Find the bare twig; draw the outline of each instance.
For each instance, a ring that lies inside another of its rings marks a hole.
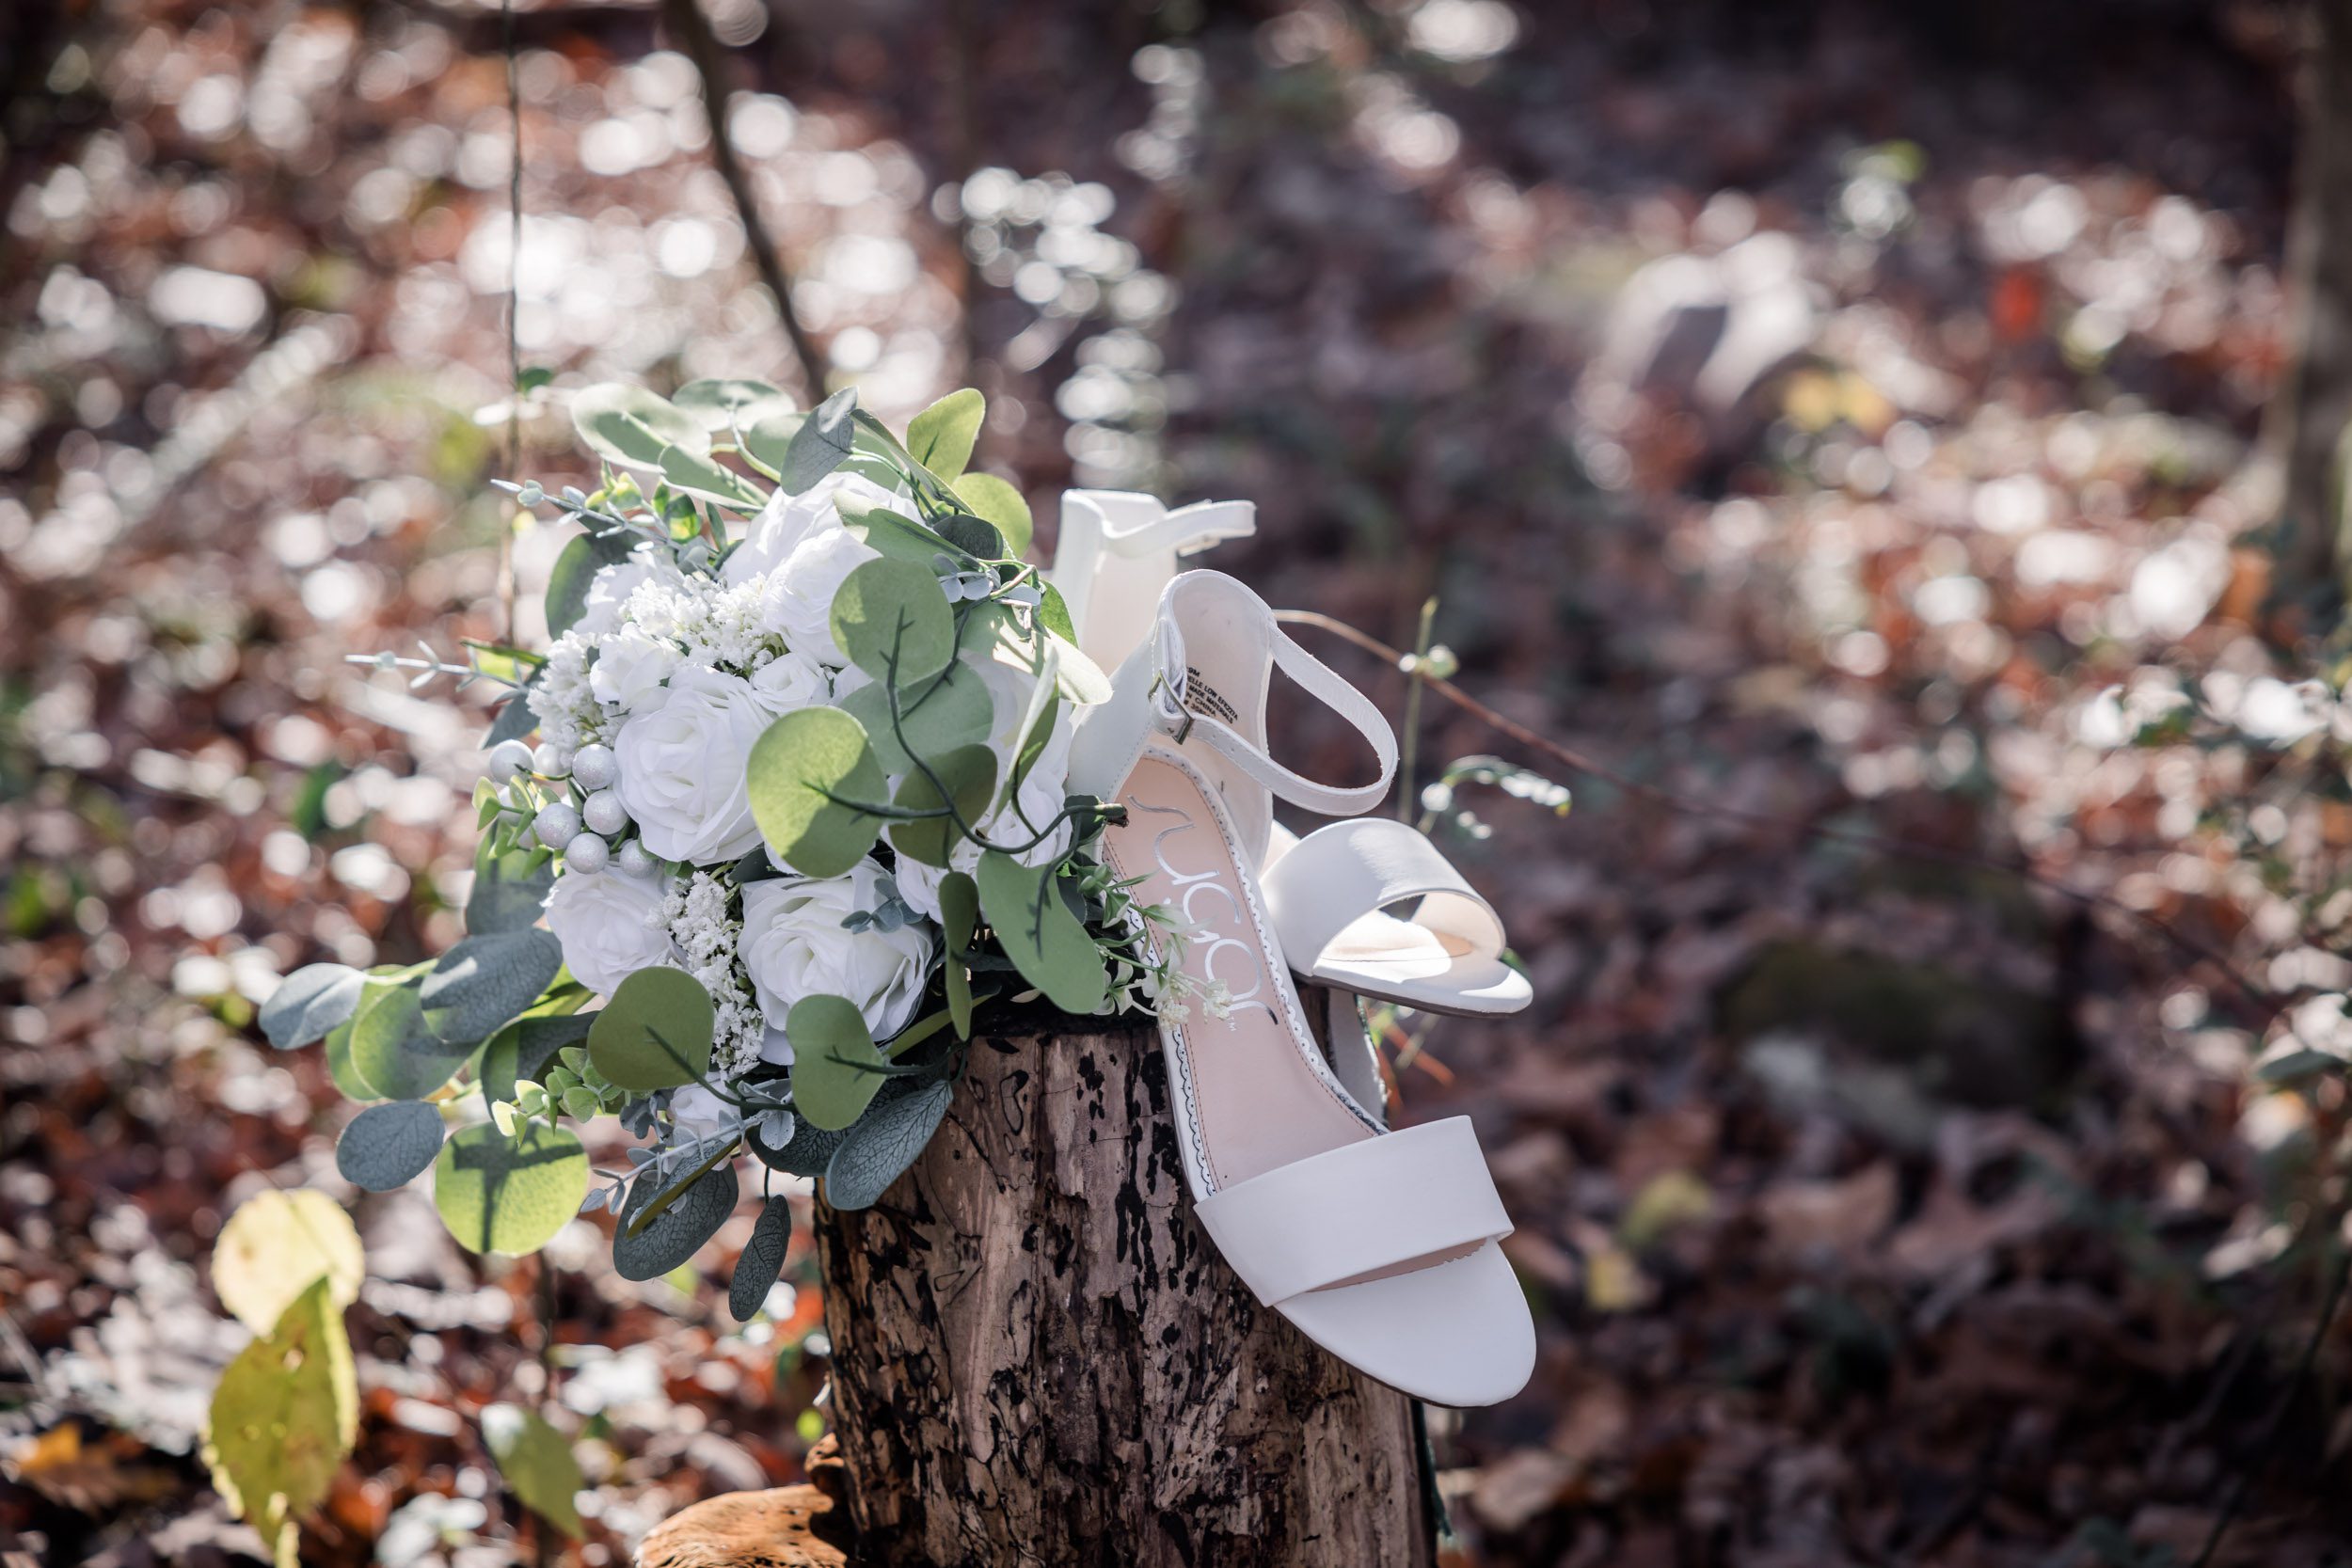
[[[2242,974],[2225,952],[2105,893],[2076,888],[2033,867],[1972,851],[1948,848],[1684,797],[1625,773],[1526,727],[1470,695],[1449,679],[1423,672],[1421,682],[1499,732],[1565,768],[1597,778],[1626,793],[1677,812],[1711,816],[1845,845],[1893,857],[1995,872],[2015,878],[2074,902],[2110,912],[2146,929],[2194,960],[2211,966],[2267,1020],[2278,1016],[2289,1000]],[[1316,611],[1277,610],[1278,621],[1324,629],[1402,670],[1407,656],[1348,624]]]
[[[713,163],[739,212],[746,241],[763,282],[774,297],[784,330],[792,347],[812,403],[825,396],[826,360],[799,317],[780,252],[760,214],[755,195],[732,146],[728,129],[727,106],[731,91],[723,83],[724,56],[695,0],[661,0],[664,21],[698,70],[709,124]]]

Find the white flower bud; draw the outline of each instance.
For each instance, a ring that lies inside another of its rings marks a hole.
[[[649,877],[656,873],[660,863],[639,841],[632,839],[621,847],[617,852],[616,863],[622,871],[632,877]]]
[[[569,750],[543,742],[532,754],[532,769],[544,777],[558,777],[565,775],[570,771],[572,757]]]
[[[566,871],[593,875],[602,872],[609,863],[610,853],[607,842],[596,833],[583,832],[572,837],[564,846],[564,854]]]
[[[488,752],[485,766],[485,776],[495,784],[504,785],[530,766],[532,754],[530,747],[520,740],[509,739],[501,742]]]
[[[587,797],[582,808],[582,816],[589,830],[599,834],[612,834],[622,831],[629,824],[627,810],[616,795],[610,790],[599,790]]]
[[[583,789],[592,791],[604,789],[612,784],[618,775],[617,760],[612,749],[600,743],[593,742],[579,749],[572,758],[572,776],[576,784]]]
[[[582,831],[582,822],[579,812],[566,801],[558,800],[549,803],[540,810],[533,821],[533,831],[540,843],[550,847],[562,847]]]

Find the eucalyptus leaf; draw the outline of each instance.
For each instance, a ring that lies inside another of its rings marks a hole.
[[[259,1025],[273,1047],[279,1050],[294,1049],[322,1039],[355,1015],[367,982],[364,974],[338,963],[316,963],[298,969],[279,985],[259,1010]]]
[[[865,544],[890,559],[905,562],[931,572],[942,554],[953,557],[963,553],[938,531],[888,507],[852,504],[842,506],[840,513],[846,527]]]
[[[758,1313],[779,1277],[788,1248],[791,1227],[789,1201],[780,1195],[767,1198],[751,1238],[737,1261],[730,1282],[729,1310],[738,1322],[748,1322]]]
[[[857,1006],[840,996],[814,995],[795,1002],[786,1022],[786,1035],[793,1042],[792,1086],[794,1106],[803,1121],[821,1130],[842,1130],[858,1120],[887,1079],[887,1061],[877,1047]]]
[[[601,456],[625,467],[657,467],[664,449],[675,444],[701,453],[709,451],[710,437],[702,421],[644,388],[623,383],[602,383],[584,388],[574,396],[570,408],[573,422],[583,442]]]
[[[948,789],[946,798],[920,769],[907,772],[892,802],[905,810],[927,811],[939,808],[950,798],[963,823],[977,824],[987,815],[994,798],[997,769],[995,753],[986,745],[967,745],[924,759],[934,776]],[[952,849],[965,836],[953,817],[946,816],[892,822],[887,833],[898,853],[933,867],[948,867]]]
[[[633,1184],[630,1197],[618,1217],[613,1244],[613,1264],[623,1277],[636,1282],[660,1277],[688,1261],[729,1218],[738,1203],[740,1185],[732,1161],[724,1159],[698,1176],[640,1229],[635,1223],[656,1200],[673,1189],[642,1178]]]
[[[854,442],[855,388],[844,388],[826,399],[798,425],[775,466],[785,493],[796,496],[807,492],[850,457]]]
[[[347,1099],[362,1101],[383,1098],[358,1071],[352,1060],[351,1042],[355,1030],[354,1021],[347,1021],[326,1035],[323,1049],[332,1080],[339,1091]]]
[[[659,966],[636,971],[623,979],[597,1016],[587,1036],[590,1063],[610,1082],[635,1094],[698,1082],[708,1070],[714,1039],[715,1010],[707,990],[692,975],[677,968]]]
[[[881,831],[882,819],[857,807],[860,802],[882,803],[887,784],[865,727],[840,708],[812,707],[787,714],[772,723],[752,749],[746,767],[751,813],[766,842],[799,872],[813,877],[833,877],[848,872],[872,847]]]
[[[964,472],[985,417],[985,399],[978,390],[967,388],[949,393],[914,417],[908,426],[906,446],[910,454],[940,479],[952,482]]]
[[[536,924],[554,881],[553,857],[541,848],[495,853],[486,840],[476,850],[473,882],[465,910],[467,929],[472,935],[525,929]]]
[[[915,1162],[946,1116],[953,1098],[953,1083],[940,1082],[878,1106],[850,1131],[830,1160],[825,1178],[824,1197],[836,1210],[856,1210],[869,1207]]]
[[[1025,499],[1011,483],[996,476],[981,472],[968,472],[956,479],[952,487],[958,497],[1002,536],[1005,555],[1017,558],[1026,552],[1034,531],[1033,517]]]
[[[831,610],[831,629],[835,642],[856,666],[879,681],[892,679],[903,690],[939,673],[955,654],[957,624],[933,572],[907,562],[886,558],[866,562],[852,570],[835,592]]]
[[[859,689],[839,701],[840,710],[855,719],[867,737],[878,774],[904,774],[912,765],[907,747],[927,757],[989,739],[994,721],[993,698],[979,673],[961,660],[949,665],[942,676],[911,694],[900,691],[898,734],[893,733],[888,692],[880,681]],[[858,800],[880,800],[882,785],[878,779],[873,793],[855,795]]]
[[[438,1106],[424,1101],[402,1101],[370,1106],[345,1127],[336,1146],[337,1167],[346,1180],[370,1192],[385,1192],[402,1187],[431,1166],[444,1140],[444,1125]]]
[[[444,1041],[462,1044],[468,1050],[532,1006],[563,966],[562,945],[552,932],[532,928],[490,931],[465,939],[447,951],[423,979],[419,994],[428,1026]]]
[[[533,669],[519,688],[504,700],[482,742],[483,749],[486,751],[508,739],[522,739],[537,727],[537,717],[529,700],[529,694],[542,677],[546,667],[542,665]]]
[[[532,1121],[520,1127],[512,1139],[487,1122],[466,1128],[449,1138],[435,1164],[435,1203],[446,1226],[460,1244],[476,1253],[525,1254],[543,1246],[578,1212],[590,1182],[590,1164],[580,1139],[567,1131]]]
[[[771,413],[790,413],[796,406],[790,396],[770,383],[753,379],[708,378],[693,380],[679,388],[670,400],[678,409],[698,420],[706,429],[713,433],[725,432],[740,424],[749,424]]]
[[[942,879],[937,895],[946,952],[944,966],[946,996],[950,1016],[960,1038],[970,1038],[974,1001],[965,956],[971,945],[979,911],[978,891],[972,876],[953,870]]]
[[[746,1144],[753,1155],[768,1167],[788,1174],[813,1179],[822,1176],[832,1154],[845,1135],[842,1132],[815,1128],[803,1117],[787,1142],[778,1145],[768,1141],[758,1121],[751,1123],[746,1132]]]
[[[757,512],[768,499],[755,485],[708,456],[673,444],[660,454],[660,469],[671,487],[742,512]]]
[[[421,1101],[444,1085],[470,1053],[470,1044],[448,1042],[430,1026],[415,982],[371,979],[353,1022],[349,1054],[354,1072],[374,1091],[370,1098]]]
[[[1063,596],[1050,581],[1041,584],[1042,594],[1037,612],[1039,626],[1074,646],[1077,641],[1075,629]]]
[[[626,562],[643,541],[640,535],[615,529],[606,532],[583,532],[567,542],[552,566],[545,599],[546,617],[550,636],[560,636],[577,624],[584,612],[587,595],[598,572],[608,566]]]
[[[569,1011],[527,1015],[505,1025],[485,1044],[477,1074],[486,1100],[494,1101],[512,1101],[518,1080],[538,1081],[544,1077],[548,1064],[564,1048],[584,1041],[600,1013]]]
[[[1003,949],[1027,981],[1065,1012],[1083,1015],[1097,1011],[1106,996],[1108,978],[1104,961],[1084,926],[1059,896],[1051,864],[1033,868],[999,851],[990,851],[982,855],[976,877],[982,909]]]

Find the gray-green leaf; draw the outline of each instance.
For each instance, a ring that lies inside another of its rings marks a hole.
[[[834,877],[849,871],[878,838],[882,821],[854,803],[882,803],[887,784],[865,728],[842,708],[814,707],[788,713],[771,724],[753,749],[747,763],[747,787],[753,815],[765,841],[797,870],[811,877]]]
[[[838,1130],[850,1126],[862,1115],[888,1078],[885,1062],[855,1005],[839,996],[815,994],[795,1002],[786,1022],[786,1033],[793,1044],[792,1098],[803,1121],[820,1129]]]
[[[577,1540],[583,1532],[575,1497],[586,1483],[569,1440],[537,1413],[511,1404],[495,1404],[483,1409],[484,1436],[506,1485],[528,1509]]]
[[[777,467],[785,492],[796,496],[808,491],[850,456],[854,442],[855,388],[844,388],[824,400],[795,430]]]
[[[912,693],[899,692],[900,712],[897,727],[906,745],[893,733],[888,692],[881,681],[858,689],[840,701],[840,710],[856,719],[867,739],[880,774],[904,773],[912,766],[907,748],[930,758],[961,746],[987,741],[994,723],[993,698],[978,673],[960,660],[949,665],[943,675]],[[857,797],[879,801],[879,793]]]
[[[445,1085],[470,1053],[468,1044],[444,1041],[428,1024],[416,984],[371,979],[352,1025],[350,1058],[352,1070],[382,1099],[421,1100]]]
[[[983,471],[961,474],[951,485],[958,497],[1002,536],[1005,552],[1015,558],[1026,551],[1034,531],[1032,515],[1025,501],[1010,483]]]
[[[444,1125],[438,1106],[420,1101],[400,1101],[365,1108],[342,1132],[336,1148],[337,1167],[346,1180],[370,1192],[385,1192],[404,1186],[432,1164],[444,1141]]]
[[[585,532],[570,540],[559,554],[550,574],[545,600],[546,616],[550,635],[559,636],[575,626],[584,612],[586,597],[599,570],[626,562],[641,542],[639,535],[617,530],[604,533]]]
[[[435,1164],[435,1202],[444,1223],[460,1244],[472,1251],[521,1254],[538,1250],[578,1213],[590,1181],[590,1164],[580,1141],[569,1132],[534,1122],[521,1126],[511,1139],[488,1122],[466,1128],[448,1139]]]
[[[581,389],[572,400],[571,416],[582,441],[598,454],[624,466],[651,467],[659,466],[663,449],[675,443],[705,453],[710,447],[709,434],[698,420],[641,387],[621,383],[603,383]]]
[[[738,1322],[747,1322],[756,1315],[778,1279],[787,1252],[791,1228],[791,1216],[787,1199],[783,1195],[768,1197],[749,1242],[739,1256],[730,1282],[729,1310]]]
[[[662,451],[660,466],[663,477],[674,489],[716,501],[738,511],[755,512],[765,504],[766,498],[747,481],[705,454],[674,444]]]
[[[299,1048],[322,1039],[355,1014],[367,983],[364,974],[336,962],[307,965],[287,977],[259,1010],[259,1024],[272,1046],[280,1050]]]
[[[632,1236],[637,1218],[665,1191],[656,1182],[640,1178],[619,1217],[613,1245],[613,1263],[622,1276],[637,1282],[660,1277],[687,1261],[722,1227],[736,1208],[740,1188],[732,1160],[723,1160],[700,1176]]]
[[[608,1081],[635,1094],[694,1083],[708,1070],[715,1032],[715,1010],[707,990],[693,975],[675,967],[660,966],[636,971],[622,980],[587,1034],[590,1062]]]
[[[868,1208],[915,1162],[943,1119],[953,1099],[953,1083],[941,1082],[880,1106],[850,1130],[828,1164],[824,1189],[825,1200],[838,1210]]]
[[[466,909],[467,930],[473,935],[524,929],[536,924],[554,880],[553,858],[543,849],[515,850],[502,854],[494,853],[486,838],[476,852],[474,879]]]
[[[482,1040],[535,1004],[563,965],[561,942],[550,931],[529,929],[493,931],[467,938],[448,950],[423,980],[420,994],[427,1023],[442,1040],[469,1046]]]

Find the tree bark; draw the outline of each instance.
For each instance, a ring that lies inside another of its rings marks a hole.
[[[2297,75],[2302,121],[2288,248],[2289,361],[2267,416],[2264,442],[2282,468],[2280,574],[2273,594],[2284,602],[2306,601],[2331,609],[2342,603],[2352,570],[2352,542],[2345,537],[2339,454],[2352,416],[2352,0],[2314,0],[2305,20],[2310,36]]]
[[[832,1407],[853,1538],[848,1560],[872,1568],[994,1568],[1114,1563],[1140,1568],[1428,1566],[1434,1554],[1410,1401],[1327,1355],[1234,1278],[1193,1218],[1168,1111],[1163,1055],[1148,1029],[976,1037],[948,1118],[914,1167],[870,1211],[819,1211],[817,1230],[832,1349]],[[761,1560],[695,1551],[662,1560],[713,1565]],[[690,1517],[663,1526],[665,1550],[678,1552]]]

